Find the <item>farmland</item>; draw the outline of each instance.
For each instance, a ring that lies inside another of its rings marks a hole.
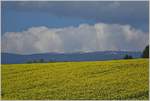
[[[148,99],[149,91],[148,85],[149,81],[149,68],[149,64],[148,59],[133,59],[129,60],[119,60],[105,61],[83,62],[64,62],[48,63],[26,64],[17,64],[1,65],[1,76],[2,82],[1,80],[2,90],[2,99],[7,100],[35,100],[45,99],[68,100],[78,99],[82,100],[85,99],[90,100],[94,99],[105,100],[110,100],[115,99],[113,100],[121,99],[125,100],[136,99],[141,99],[146,100]]]

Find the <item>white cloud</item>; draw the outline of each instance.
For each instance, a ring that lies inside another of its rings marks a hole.
[[[6,32],[2,37],[2,52],[25,54],[44,53],[51,52],[77,52],[81,51],[86,52],[98,51],[111,50],[117,50],[136,51],[140,51],[144,49],[144,48],[148,43],[148,33],[145,33],[140,30],[132,28],[130,25],[127,25],[111,24],[98,23],[94,25],[82,24],[77,27],[54,28],[48,28],[43,26],[39,27],[33,27],[28,29],[28,30],[20,32]]]

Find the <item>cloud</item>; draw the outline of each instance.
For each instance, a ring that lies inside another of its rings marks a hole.
[[[50,15],[52,15],[60,17],[71,17],[84,19],[91,20],[91,19],[97,22],[109,23],[113,24],[114,23],[125,24],[129,24],[139,29],[141,29],[145,31],[146,32],[148,32],[149,26],[148,28],[149,22],[149,2],[147,1],[91,1],[66,1],[41,1],[17,1],[11,2],[7,1],[3,1],[2,4],[2,13],[6,11],[7,9],[11,10],[15,10],[17,12],[40,12],[47,13]]]
[[[44,53],[51,52],[81,52],[79,51],[86,52],[100,51],[111,50],[115,50],[136,51],[142,51],[144,48],[148,43],[148,33],[143,32],[140,30],[134,28],[129,25],[109,24],[102,23],[98,23],[93,25],[85,24],[81,24],[77,27],[69,26],[71,27],[57,28],[48,28],[44,26],[38,27],[33,27],[21,32],[6,32],[2,37],[2,52],[24,54]]]

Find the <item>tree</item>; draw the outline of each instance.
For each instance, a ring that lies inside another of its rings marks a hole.
[[[124,59],[132,59],[132,56],[126,54],[124,57]]]
[[[32,63],[38,63],[38,61],[37,60],[33,60]]]
[[[39,61],[40,63],[44,63],[45,62],[44,59],[40,59]]]
[[[28,61],[25,63],[32,63],[32,61]]]
[[[147,45],[144,50],[142,56],[144,58],[149,58],[149,45]]]

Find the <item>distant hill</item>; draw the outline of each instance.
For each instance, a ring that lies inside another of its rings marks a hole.
[[[105,60],[109,60],[122,59],[126,54],[130,55],[134,58],[138,58],[140,57],[142,53],[140,52],[135,52],[119,51],[98,51],[100,52],[96,52],[80,53],[48,53],[38,54],[26,55],[22,55],[7,53],[1,53],[1,63],[4,64],[10,64],[23,63],[27,63],[25,62],[33,60],[44,59],[46,61],[90,61]]]

